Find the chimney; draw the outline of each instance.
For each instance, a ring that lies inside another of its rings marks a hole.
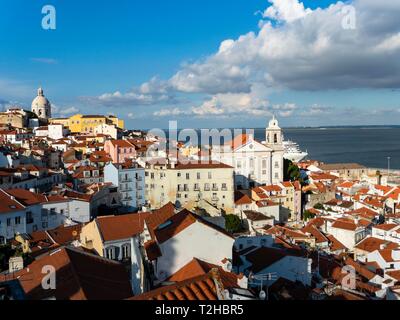
[[[23,259],[22,257],[11,257],[9,260],[9,273],[13,273],[22,270],[24,267],[23,263],[24,265]]]
[[[232,264],[230,260],[226,258],[225,259],[221,261],[223,270],[227,272],[232,272]]]

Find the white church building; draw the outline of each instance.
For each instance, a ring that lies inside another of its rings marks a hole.
[[[47,121],[50,117],[51,119],[51,104],[49,100],[44,96],[43,88],[39,88],[38,91],[37,96],[33,101],[31,107],[31,111],[38,116],[38,118],[42,121]]]
[[[235,181],[235,185],[237,189],[248,189],[260,185],[266,185],[275,184],[283,181],[283,169],[284,163],[283,159],[284,151],[282,130],[279,126],[277,119],[274,116],[266,130],[265,141],[261,142],[255,140],[253,135],[249,134],[244,134],[237,136],[230,142],[220,147],[213,147],[212,152],[212,159],[234,167]]]

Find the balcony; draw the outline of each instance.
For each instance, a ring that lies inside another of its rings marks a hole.
[[[219,200],[219,198],[218,197],[214,197],[214,195],[211,199],[212,202],[218,202]]]
[[[212,187],[212,191],[218,191],[219,190],[218,187]]]
[[[130,178],[123,178],[123,180],[122,178],[120,182],[123,183],[133,182],[134,181]]]

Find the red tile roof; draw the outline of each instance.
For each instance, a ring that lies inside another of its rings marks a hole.
[[[246,194],[243,193],[239,191],[235,191],[235,205],[239,205],[250,204],[252,203],[252,199]]]
[[[58,300],[119,300],[131,297],[133,293],[131,288],[129,276],[123,264],[109,260],[71,248],[62,248],[54,251],[47,255],[41,257],[36,260],[26,268],[16,273],[15,274],[27,296],[28,299],[35,300],[39,300],[54,297]],[[41,284],[43,277],[42,271],[44,266],[54,266],[56,273],[56,290],[43,290]]]
[[[239,288],[238,281],[242,276],[230,272],[224,271],[222,267],[212,264],[206,262],[193,257],[193,260],[188,263],[166,280],[166,281],[171,282],[181,282],[198,276],[205,275],[213,269],[218,269],[220,274],[221,280],[225,288]]]
[[[111,216],[99,217],[95,220],[104,241],[110,241],[126,239],[130,238],[143,232],[144,228],[144,222],[146,218],[151,214],[149,213],[134,213],[136,214],[131,214],[116,216]]]
[[[221,283],[218,269],[214,269],[207,274],[196,277],[171,285],[162,287],[132,298],[132,300],[157,300],[161,301],[168,300],[178,300],[182,301],[187,300],[199,300],[203,301],[210,300],[218,300],[218,296],[220,292],[219,286],[223,287],[222,283]]]
[[[8,193],[7,193],[2,189],[0,189],[0,213],[5,213],[17,211],[24,209],[24,206],[18,202],[14,199],[12,199]]]
[[[175,206],[170,202],[169,202],[161,208],[157,210],[154,210],[145,220],[147,227],[152,238],[154,239],[154,229],[156,229],[159,225],[163,223],[172,217],[175,213]]]
[[[392,242],[373,237],[367,237],[356,245],[355,248],[361,250],[368,252],[372,252],[378,250],[380,250],[382,246],[383,247],[390,249],[391,249],[399,247],[397,244]]]
[[[375,225],[373,228],[386,231],[389,231],[399,226],[398,224],[393,224],[393,223],[391,224],[387,224]]]
[[[338,240],[333,236],[331,235],[327,235],[328,240],[329,238],[330,245],[330,249],[331,251],[346,250],[347,248]]]
[[[216,161],[206,161],[208,162],[202,161],[194,161],[196,162],[182,163],[178,162],[175,166],[175,170],[181,170],[200,169],[233,169],[233,167]]]

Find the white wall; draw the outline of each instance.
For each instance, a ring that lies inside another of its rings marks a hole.
[[[193,259],[194,257],[216,265],[222,265],[222,262],[225,258],[232,259],[232,251],[234,239],[226,235],[199,222],[195,222],[184,230],[167,241],[159,245],[163,255],[157,261],[156,276],[161,282],[173,274]]]

